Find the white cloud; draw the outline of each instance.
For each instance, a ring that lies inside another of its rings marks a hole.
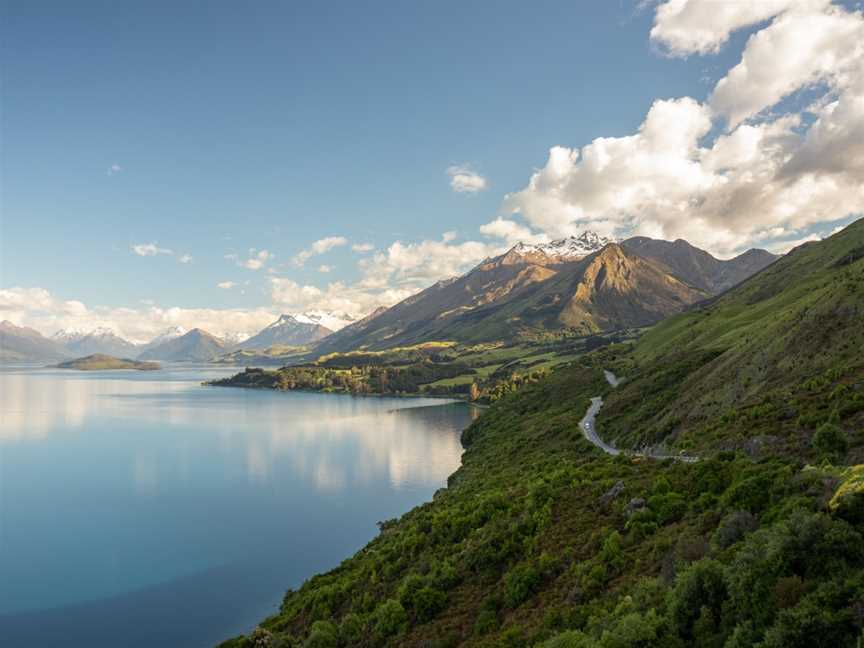
[[[302,267],[311,257],[323,254],[337,247],[346,245],[348,241],[345,237],[339,236],[333,236],[320,239],[316,241],[308,248],[303,250],[293,257],[292,262],[296,267]]]
[[[325,264],[321,264],[318,268],[318,272],[323,273],[330,273],[333,267]]]
[[[673,0],[658,7],[653,35],[665,33],[665,43],[679,53],[710,51],[723,44],[732,30],[783,12],[749,38],[740,63],[719,81],[706,104],[688,97],[655,101],[637,132],[623,137],[600,137],[580,148],[552,147],[546,165],[532,176],[526,188],[505,197],[504,212],[523,216],[528,225],[554,238],[590,228],[605,234],[641,234],[672,239],[680,237],[723,256],[760,241],[770,247],[801,231],[864,211],[864,40],[864,17],[823,2],[774,3],[725,3]],[[501,217],[480,229],[486,234],[505,238],[522,224]],[[777,109],[783,97],[805,90],[812,99],[802,112]],[[673,38],[675,24],[706,25],[710,33],[688,28]],[[754,19],[747,6],[760,4],[761,18]],[[732,129],[718,133],[719,120],[725,120]]]
[[[272,259],[274,255],[266,249],[258,250],[255,248],[249,248],[249,256],[246,260],[240,261],[236,255],[226,255],[226,258],[232,258],[237,261],[239,266],[252,270],[260,270],[268,261]]]
[[[358,244],[354,244],[350,247],[354,252],[363,253],[369,252],[374,249],[374,245],[367,243],[360,243]]]
[[[447,232],[440,241],[427,240],[417,243],[404,243],[397,241],[384,250],[362,260],[358,263],[364,275],[358,285],[364,289],[381,289],[391,286],[416,290],[426,287],[435,281],[451,277],[469,269],[485,258],[502,251],[501,246],[474,241],[467,241],[460,243],[453,243],[454,233]]]
[[[192,262],[193,261],[193,257],[189,254],[187,253],[182,255],[178,257],[178,261],[183,264],[187,264]]]
[[[450,179],[450,186],[453,191],[459,193],[476,193],[486,189],[488,184],[485,178],[473,170],[467,165],[456,165],[448,168],[446,172]]]
[[[154,256],[162,254],[167,255],[171,255],[174,253],[171,249],[159,247],[156,242],[137,244],[131,246],[132,251],[136,254],[143,257],[150,256]]]
[[[512,220],[499,217],[492,221],[480,226],[480,232],[486,236],[494,238],[499,238],[504,240],[509,247],[521,242],[533,244],[549,242],[549,238],[546,234],[532,232],[529,228]]]
[[[279,278],[271,278],[271,296],[274,303],[282,310],[293,312],[301,312],[309,310],[318,310],[344,312],[357,317],[364,316],[379,306],[390,306],[412,295],[417,290],[389,287],[378,289],[364,289],[357,284],[350,286],[340,282],[331,283],[324,289],[309,285],[301,285],[291,279]]]
[[[217,283],[217,287],[221,289],[228,290],[232,289],[233,288],[237,285],[236,282],[232,281],[225,281]]]
[[[812,2],[797,0],[768,0],[738,1],[670,0],[658,6],[650,36],[654,42],[666,48],[669,54],[676,56],[715,53],[727,42],[731,33],[747,26],[766,20],[791,7],[803,5],[826,5],[827,0]]]
[[[118,163],[113,163],[109,168],[106,173],[107,175],[112,176],[117,174],[123,171],[123,168]]]

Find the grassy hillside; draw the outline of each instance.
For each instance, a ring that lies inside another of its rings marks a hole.
[[[753,446],[755,438],[764,451],[786,451],[814,459],[818,453],[811,443],[816,432],[825,425],[837,426],[855,447],[864,441],[864,221],[859,221],[827,240],[802,246],[729,293],[700,308],[672,318],[649,331],[619,367],[629,382],[610,396],[600,418],[608,435],[623,445],[664,442],[682,448],[720,449]],[[857,451],[851,459],[864,463],[864,455]]]

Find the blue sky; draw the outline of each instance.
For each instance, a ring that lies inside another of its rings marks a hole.
[[[274,277],[327,291],[328,284],[396,287],[430,279],[450,266],[373,278],[359,262],[399,241],[405,245],[446,239],[446,244],[472,241],[491,246],[505,244],[478,228],[514,210],[533,236],[550,237],[591,223],[591,216],[551,225],[529,196],[505,200],[526,187],[533,172],[547,166],[550,146],[582,147],[599,137],[621,138],[636,132],[655,100],[688,97],[705,102],[717,81],[740,60],[747,37],[765,26],[764,20],[735,31],[716,53],[660,54],[669,44],[648,39],[655,17],[653,5],[639,11],[633,2],[339,2],[316,3],[140,2],[3,2],[1,288],[41,288],[57,298],[105,308],[261,309],[274,307]],[[452,191],[448,167],[468,168],[485,179],[486,189],[471,194]],[[344,237],[348,242],[297,266],[290,259],[324,237]],[[257,271],[238,265],[263,249],[270,256]],[[780,236],[808,235],[820,228],[805,222]],[[148,244],[167,252],[144,256],[134,253],[133,246]],[[616,234],[639,229],[627,219],[615,222]],[[358,254],[350,246],[369,243],[375,250]],[[608,216],[595,217],[599,228],[612,227]]]

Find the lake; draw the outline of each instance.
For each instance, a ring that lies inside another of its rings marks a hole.
[[[7,367],[0,369],[0,646],[15,648],[19,646],[205,647],[249,630],[277,608],[287,588],[296,587],[313,574],[336,566],[377,534],[376,521],[395,517],[430,498],[460,464],[460,433],[477,414],[470,406],[430,399],[402,399],[204,387],[200,381],[235,373],[235,368],[170,368],[152,372],[87,372]]]

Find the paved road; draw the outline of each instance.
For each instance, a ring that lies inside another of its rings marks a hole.
[[[641,451],[623,451],[607,443],[600,438],[596,430],[596,416],[603,404],[602,398],[598,396],[591,399],[591,405],[579,424],[586,439],[594,445],[609,454],[614,456],[624,454],[628,456],[647,457],[660,460],[669,459],[689,463],[697,462],[699,457],[683,455],[672,455],[658,452],[648,449]],[[614,373],[608,370],[604,370],[604,375],[607,381],[613,388],[618,386],[622,381]]]

